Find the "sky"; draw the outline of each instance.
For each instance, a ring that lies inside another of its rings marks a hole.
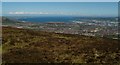
[[[113,16],[117,16],[118,14],[118,3],[116,2],[3,2],[2,5],[2,15],[6,16],[9,15],[9,16],[18,15],[22,16],[31,15],[31,16],[34,15],[38,16],[39,15],[65,15],[80,16],[111,16],[109,17]]]
[[[120,0],[1,0],[4,2],[118,2]]]
[[[0,1],[0,17],[2,13],[2,3]]]

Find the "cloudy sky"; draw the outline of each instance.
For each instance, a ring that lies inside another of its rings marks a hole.
[[[16,15],[20,15],[24,16],[29,15],[38,15],[36,16],[41,15],[66,15],[81,16],[117,16],[118,12],[118,3],[116,2],[3,2],[2,4],[3,9],[2,9],[4,17],[5,16],[9,15],[11,16]]]

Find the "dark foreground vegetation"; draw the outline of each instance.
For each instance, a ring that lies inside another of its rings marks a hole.
[[[65,34],[50,33],[41,31],[29,30],[25,29],[21,29],[9,27],[3,27],[3,37],[2,41],[3,53],[3,63],[115,63],[120,64],[120,47],[119,40],[108,39],[106,38],[90,37],[77,35]]]

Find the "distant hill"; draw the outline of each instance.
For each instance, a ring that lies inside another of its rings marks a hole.
[[[6,17],[2,17],[2,24],[5,25],[14,25],[18,23],[23,23],[14,19],[11,19]]]
[[[3,63],[41,63],[49,63],[47,62],[54,63],[116,63],[120,64],[120,47],[119,40],[107,39],[108,38],[90,37],[77,35],[67,34],[61,34],[51,33],[39,31],[30,30],[26,29],[21,29],[9,27],[3,27],[3,37],[2,41],[3,53],[2,59]]]

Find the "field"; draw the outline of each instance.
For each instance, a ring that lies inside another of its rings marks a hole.
[[[49,32],[38,31],[36,30],[21,29],[10,27],[3,27],[3,32],[2,30],[3,35],[2,44],[3,58],[3,63],[116,63],[120,64],[120,47],[119,40],[115,40],[111,39],[96,37],[75,35],[69,34],[61,34]]]

